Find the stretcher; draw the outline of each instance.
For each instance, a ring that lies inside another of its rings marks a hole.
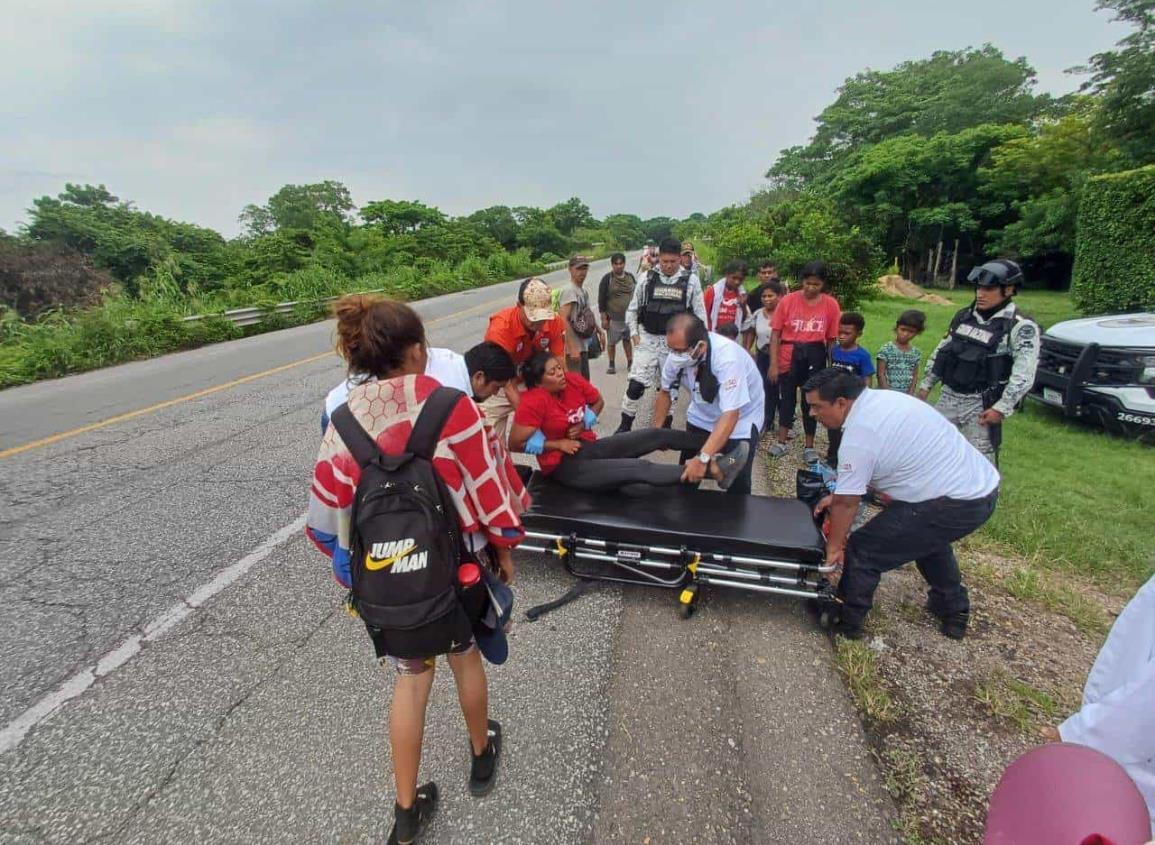
[[[585,492],[561,486],[534,471],[527,484],[534,504],[522,517],[527,534],[519,549],[556,556],[579,582],[565,597],[530,611],[531,618],[579,596],[588,581],[633,582],[677,591],[679,614],[686,619],[694,613],[701,585],[710,585],[817,601],[823,617],[835,603],[834,592],[825,575],[833,569],[825,565],[825,543],[807,505],[800,500],[757,496],[733,496],[681,486],[670,487],[647,496]]]

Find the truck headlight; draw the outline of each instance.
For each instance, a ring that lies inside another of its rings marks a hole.
[[[1140,384],[1155,384],[1155,356],[1141,356],[1136,360],[1141,368],[1139,379]]]

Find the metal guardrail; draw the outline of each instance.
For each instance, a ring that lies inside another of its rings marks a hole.
[[[258,324],[271,315],[291,315],[298,306],[314,306],[325,305],[336,301],[341,297],[335,296],[318,300],[282,302],[272,306],[256,306],[227,310],[221,313],[204,315],[193,315],[184,317],[182,322],[197,322],[212,317],[222,318],[238,326],[244,327]],[[358,293],[383,293],[385,289],[375,289]]]

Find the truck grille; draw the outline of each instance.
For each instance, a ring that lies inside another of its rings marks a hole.
[[[1095,363],[1087,377],[1087,384],[1110,385],[1129,385],[1136,384],[1140,373],[1138,364],[1131,353],[1108,349],[1100,349]],[[1044,337],[1041,345],[1039,365],[1040,370],[1065,376],[1070,374],[1077,359],[1084,349],[1082,345],[1063,342]]]

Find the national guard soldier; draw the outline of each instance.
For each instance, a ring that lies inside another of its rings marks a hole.
[[[625,319],[634,344],[635,352],[625,396],[622,403],[622,418],[617,433],[631,431],[639,404],[647,388],[660,388],[662,368],[669,353],[666,340],[667,324],[675,314],[692,312],[705,323],[707,317],[700,281],[696,274],[680,266],[682,243],[667,237],[659,246],[658,264],[639,280],[627,310]],[[675,391],[670,394],[672,402],[677,400]],[[664,424],[669,425],[672,419],[668,417]]]
[[[976,286],[975,302],[954,315],[947,334],[930,356],[918,396],[924,400],[933,386],[940,381],[944,384],[937,407],[988,460],[997,465],[1002,423],[1026,395],[1033,383],[1039,355],[1039,328],[1035,322],[1019,312],[1012,299],[1024,279],[1018,264],[1006,259],[996,259],[973,269],[967,279]]]

